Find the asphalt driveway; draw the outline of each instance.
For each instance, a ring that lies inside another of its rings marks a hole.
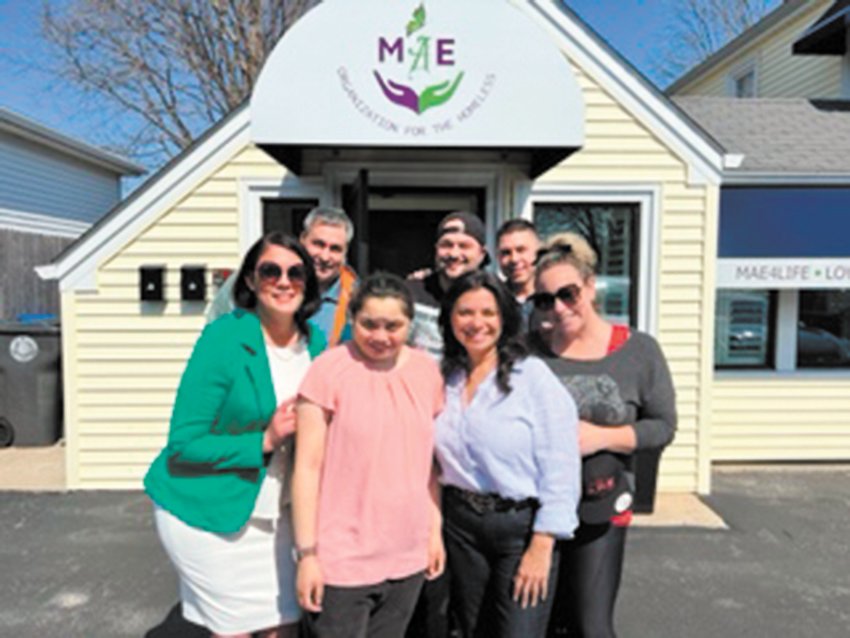
[[[713,495],[705,501],[727,522],[728,530],[636,528],[630,531],[623,587],[617,614],[620,638],[798,637],[843,638],[850,634],[850,554],[847,529],[850,522],[850,465],[826,467],[728,468],[716,471]],[[181,620],[177,607],[176,579],[152,529],[149,503],[142,494],[109,492],[57,494],[0,492],[0,637],[33,638],[47,635],[74,638],[150,637],[155,638],[205,636]]]

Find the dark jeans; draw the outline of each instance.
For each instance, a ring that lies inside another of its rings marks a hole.
[[[550,574],[550,595],[536,606],[524,609],[512,600],[514,577],[531,537],[534,514],[533,508],[479,514],[449,490],[443,493],[444,536],[451,575],[451,606],[462,636],[466,638],[533,638],[545,636],[553,599],[551,591],[557,571],[558,557],[554,552]]]
[[[305,624],[308,636],[316,638],[398,638],[403,635],[409,622],[424,579],[424,573],[418,573],[403,579],[386,581],[374,585],[357,587],[325,586],[321,613],[308,613]]]
[[[567,636],[571,638],[615,638],[614,621],[614,608],[621,580],[626,534],[626,528],[603,523],[603,525],[580,525],[573,540],[559,542],[561,557],[553,610],[548,634],[550,638]]]

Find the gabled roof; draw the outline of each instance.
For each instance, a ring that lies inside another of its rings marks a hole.
[[[664,91],[669,95],[674,95],[694,80],[710,71],[763,35],[780,25],[799,11],[804,9],[813,0],[785,0],[776,9],[769,13],[753,26],[743,32],[724,46],[670,84]]]
[[[575,14],[557,0],[510,0],[553,36],[555,42],[575,64],[586,70],[609,94],[648,126],[657,137],[685,160],[690,168],[690,179],[700,183],[719,183],[727,158],[721,145],[636,70]],[[243,104],[152,177],[130,198],[120,204],[50,264],[36,270],[45,279],[61,279],[61,290],[94,286],[94,272],[101,259],[107,257],[166,207],[187,193],[197,182],[238,149],[250,143],[249,109]]]
[[[118,155],[58,132],[5,108],[0,107],[0,130],[51,148],[81,161],[101,167],[121,175],[142,175],[147,171],[144,167]]]
[[[845,182],[850,178],[850,101],[834,100],[811,100],[803,98],[773,99],[747,99],[716,97],[681,96],[673,99],[731,152],[745,156],[739,167],[727,170],[727,175],[742,179],[749,175],[773,175],[777,178],[809,176],[813,178],[845,176]]]

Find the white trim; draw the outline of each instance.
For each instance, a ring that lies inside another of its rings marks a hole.
[[[730,153],[724,156],[724,169],[737,169],[741,167],[746,156],[744,154],[736,153]],[[725,177],[726,173],[724,173],[724,181]]]
[[[652,335],[657,335],[658,323],[658,284],[661,216],[660,211],[661,192],[660,186],[653,184],[582,184],[550,182],[533,186],[523,206],[521,218],[533,220],[533,205],[538,202],[555,202],[626,203],[639,205],[640,220],[638,243],[639,259],[637,277],[638,291],[637,328]]]
[[[733,380],[737,379],[746,380],[809,380],[813,379],[850,381],[850,370],[838,368],[828,369],[812,369],[804,368],[787,371],[767,370],[763,369],[753,370],[733,370],[729,369],[715,370],[714,376],[715,380]]]
[[[51,236],[71,238],[77,238],[90,227],[89,223],[35,213],[30,213],[3,208],[0,208],[0,228],[20,232]]]
[[[799,303],[799,290],[779,290],[777,296],[777,309],[774,340],[775,346],[775,367],[777,372],[786,372],[796,370]]]
[[[341,189],[343,185],[353,182],[359,169],[367,169],[369,173],[369,186],[389,187],[458,188],[485,188],[485,216],[488,250],[492,256],[497,224],[505,215],[505,199],[502,195],[503,185],[511,176],[511,167],[498,164],[466,162],[462,163],[446,162],[435,163],[413,162],[341,162],[326,162],[323,167],[326,190],[333,198],[333,205],[340,206]]]
[[[554,33],[568,58],[585,71],[621,105],[628,110],[689,164],[689,184],[694,185],[707,183],[720,184],[724,153],[708,141],[704,133],[684,118],[679,110],[663,94],[656,94],[637,73],[628,68],[582,26],[570,19],[553,0],[531,0],[517,6],[528,7],[535,11],[530,11],[549,31]]]
[[[794,173],[762,172],[750,172],[728,171],[723,174],[722,186],[789,186],[793,185],[802,186],[850,186],[850,174],[816,174]]]
[[[841,74],[840,97],[843,99],[850,99],[850,28],[848,28],[846,32],[846,50],[841,62]]]
[[[797,257],[781,258],[732,258],[725,257],[715,260],[716,288],[729,289],[843,289],[850,287],[850,257],[822,258],[801,258]]]
[[[141,231],[149,222],[151,217],[162,213],[176,204],[196,187],[198,182],[225,164],[228,159],[249,144],[248,110],[243,106],[223,127],[189,152],[175,165],[168,169],[147,188],[87,237],[83,238],[58,262],[36,268],[37,273],[44,279],[60,279],[60,290],[96,290],[95,271],[100,261],[112,255]]]
[[[283,180],[275,179],[242,178],[239,183],[240,239],[240,251],[243,255],[253,243],[263,235],[262,222],[262,200],[266,198],[287,199],[317,199],[320,206],[329,206],[332,200],[321,178],[301,178],[289,172]]]

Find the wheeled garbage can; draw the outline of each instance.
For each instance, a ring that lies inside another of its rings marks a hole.
[[[62,410],[61,349],[60,328],[55,325],[31,323],[0,323],[0,447],[17,446],[46,446],[55,443],[62,435]]]

